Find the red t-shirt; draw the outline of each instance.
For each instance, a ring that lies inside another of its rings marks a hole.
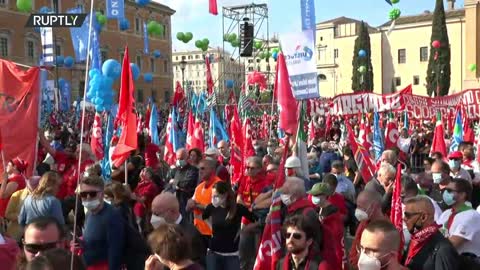
[[[145,152],[145,163],[147,167],[152,167],[150,168],[156,169],[157,166],[159,161],[157,157],[156,153],[160,151],[159,147],[157,145],[150,143],[146,145]]]
[[[135,216],[139,217],[143,217],[145,214],[145,209],[150,209],[151,204],[155,196],[160,192],[156,184],[150,181],[140,181],[134,191],[134,194],[138,197],[145,197],[145,201],[143,204],[138,202],[136,202],[133,209]]]
[[[18,175],[14,175],[8,178],[7,183],[17,183],[17,187],[15,191],[13,192],[24,189],[26,187],[26,183],[25,179],[23,175],[17,174]],[[10,197],[3,199],[0,198],[0,217],[4,217],[7,206],[11,196]]]
[[[64,174],[71,166],[75,164],[75,159],[65,153],[66,152],[60,151],[56,151],[54,156],[53,157],[55,161],[56,165],[57,171],[59,174]]]
[[[78,182],[78,173],[77,166],[73,165],[75,166],[70,166],[68,170],[63,174],[63,180],[59,188],[59,190],[56,197],[60,199],[64,199],[65,197],[74,196],[75,196],[75,190],[77,186]],[[87,166],[94,164],[94,161],[90,160],[86,160],[81,163],[80,168],[80,177],[85,171]],[[72,163],[76,163],[75,161]]]

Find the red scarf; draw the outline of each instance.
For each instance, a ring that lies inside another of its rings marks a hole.
[[[292,269],[290,263],[290,259],[292,255],[289,251],[285,257],[283,264],[282,270],[288,270]],[[305,269],[309,269],[310,263],[310,251],[309,253],[305,259],[306,259]]]
[[[406,259],[405,264],[406,265],[408,265],[416,254],[420,251],[431,237],[438,231],[439,227],[438,225],[434,224],[431,225],[415,233],[411,238],[411,239]]]

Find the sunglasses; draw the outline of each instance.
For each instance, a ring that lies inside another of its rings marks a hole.
[[[85,192],[80,192],[80,197],[84,199],[89,197],[94,198],[96,197],[99,191],[83,191]]]
[[[293,235],[293,238],[297,240],[301,240],[302,238],[302,234],[297,232],[293,233],[291,233],[287,232],[286,235],[286,239],[290,239]]]
[[[421,212],[406,212],[405,210],[404,214],[406,219],[409,219],[417,215],[422,214]]]
[[[58,242],[50,242],[52,243],[35,244],[31,244],[23,243],[24,247],[25,250],[30,253],[35,254],[39,252],[45,251],[48,250],[55,248]]]

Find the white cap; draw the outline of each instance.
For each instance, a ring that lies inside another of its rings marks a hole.
[[[219,155],[219,151],[215,148],[209,148],[205,151],[205,155],[217,155],[217,156]]]
[[[295,156],[288,157],[285,163],[285,168],[300,168],[301,166],[301,162],[299,158]]]

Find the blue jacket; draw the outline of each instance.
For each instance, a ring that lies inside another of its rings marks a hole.
[[[331,170],[331,163],[336,160],[340,160],[340,158],[336,153],[328,151],[329,152],[323,152],[320,157],[319,160],[321,171],[321,173],[329,173]]]
[[[25,198],[19,214],[18,219],[19,224],[23,227],[30,223],[31,220],[42,216],[46,216],[55,218],[61,225],[65,224],[62,209],[61,203],[55,196],[48,195],[42,198],[36,199],[30,195]]]

